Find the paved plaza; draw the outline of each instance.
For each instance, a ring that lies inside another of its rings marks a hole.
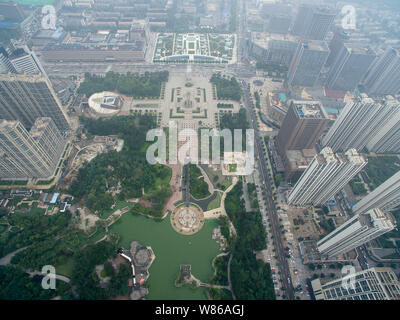
[[[141,100],[131,99],[126,100],[122,109],[122,114],[137,113],[149,113],[158,115],[160,127],[165,128],[169,126],[171,120],[177,122],[178,130],[187,129],[192,129],[197,132],[197,128],[216,128],[220,110],[217,106],[218,103],[232,104],[234,108],[227,110],[222,110],[237,113],[240,107],[239,102],[227,100],[217,100],[214,93],[215,89],[210,81],[210,77],[199,74],[192,71],[192,66],[189,65],[184,73],[179,74],[171,73],[168,81],[163,88],[163,93],[160,99],[145,99]]]
[[[175,212],[170,215],[171,224],[175,230],[179,233],[187,235],[195,234],[203,227],[204,223],[204,215],[200,208],[195,207],[191,204],[189,207],[183,206],[179,208]]]

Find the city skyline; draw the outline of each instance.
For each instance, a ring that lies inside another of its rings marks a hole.
[[[0,300],[132,300],[142,312],[142,300],[160,301],[149,305],[149,314],[192,317],[198,314],[241,316],[252,319],[254,309],[269,300],[348,300],[400,300],[400,6],[395,0],[353,0],[349,2],[312,0],[17,0],[0,2]],[[174,306],[174,300],[199,300],[198,307]],[[257,300],[254,308],[245,301]]]

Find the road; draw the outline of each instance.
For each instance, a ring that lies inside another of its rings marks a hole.
[[[244,103],[250,116],[252,126],[254,130],[255,138],[255,146],[258,157],[259,166],[258,166],[264,183],[260,187],[265,191],[267,198],[267,210],[271,222],[277,256],[280,267],[281,277],[283,286],[285,289],[285,294],[289,300],[295,300],[294,290],[292,284],[289,266],[286,259],[286,253],[283,245],[283,241],[279,222],[274,201],[272,198],[272,191],[269,178],[267,172],[266,161],[261,143],[262,139],[257,128],[257,119],[254,110],[251,105],[250,100],[250,94],[246,82],[242,80],[241,82],[243,93]]]

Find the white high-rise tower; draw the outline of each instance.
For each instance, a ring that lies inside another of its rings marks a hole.
[[[329,257],[334,257],[347,252],[368,242],[394,229],[395,225],[390,218],[388,214],[384,213],[381,209],[371,209],[364,214],[356,215],[351,218],[339,227],[326,236],[317,243],[319,252],[324,256]]]
[[[367,163],[366,158],[358,153],[355,149],[348,150],[345,154],[337,153],[335,154],[331,148],[326,147],[315,157],[300,178],[289,195],[288,201],[289,205],[303,206],[306,205],[320,205],[325,203],[345,186]]]
[[[384,182],[357,203],[353,208],[353,213],[362,213],[367,211],[373,208],[380,208],[384,211],[389,211],[400,205],[400,171]]]
[[[372,147],[381,142],[388,141],[385,137],[385,133],[393,134],[392,129],[400,124],[395,122],[400,116],[400,102],[394,99],[389,99],[379,102],[369,98],[364,98],[357,101],[349,101],[340,115],[322,139],[322,146],[327,146],[332,148],[335,152],[341,150],[347,150],[350,148],[354,148],[360,151],[368,144]],[[391,148],[385,144],[385,150],[391,150]],[[396,146],[396,142],[392,146]],[[382,141],[379,138],[385,139]],[[370,144],[375,141],[373,145]]]

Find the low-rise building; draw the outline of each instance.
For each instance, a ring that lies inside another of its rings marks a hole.
[[[371,268],[369,269],[360,271],[347,276],[346,278],[338,279],[322,284],[320,279],[316,279],[311,282],[314,294],[316,300],[400,300],[400,284],[394,271],[390,268]]]

